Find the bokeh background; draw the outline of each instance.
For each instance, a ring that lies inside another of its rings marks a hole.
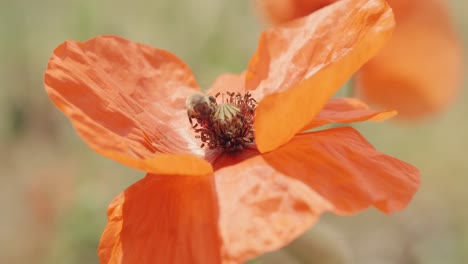
[[[92,1],[26,0],[0,0],[0,241],[0,263],[98,263],[96,251],[101,233],[106,223],[106,207],[113,197],[145,175],[93,153],[77,136],[69,122],[48,99],[43,87],[43,73],[53,49],[66,39],[84,40],[100,34],[111,33],[171,51],[187,62],[194,72],[200,85],[206,88],[219,73],[242,71],[256,47],[258,34],[264,28],[250,1],[188,0],[131,1],[115,0]],[[310,231],[284,249],[258,258],[251,263],[403,263],[468,263],[468,98],[466,92],[462,92],[457,101],[447,112],[421,123],[405,123],[395,122],[359,124],[355,126],[379,149],[416,165],[422,172],[422,185],[410,206],[402,212],[387,216],[372,209],[351,217],[343,217],[327,214]],[[451,4],[454,21],[465,47],[468,47],[468,3],[464,0],[452,0]]]

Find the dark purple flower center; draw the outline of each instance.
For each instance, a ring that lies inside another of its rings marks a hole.
[[[234,152],[242,150],[246,145],[254,143],[254,135],[253,124],[255,109],[257,104],[256,100],[252,98],[249,92],[243,94],[226,92],[226,94],[219,93],[214,96],[209,96],[202,94],[195,94],[189,97],[186,102],[188,110],[188,114],[189,120],[193,128],[198,135],[196,137],[202,140],[201,148],[206,146],[210,149],[216,149],[221,148],[228,152]],[[195,124],[192,120],[195,119]]]

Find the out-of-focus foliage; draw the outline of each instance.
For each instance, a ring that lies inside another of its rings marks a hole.
[[[248,59],[255,49],[258,35],[262,27],[248,1],[185,0],[143,1],[60,1],[56,0],[36,1],[24,0],[12,1],[0,0],[0,207],[2,214],[0,221],[0,263],[98,263],[96,251],[100,235],[106,223],[105,211],[108,203],[119,192],[140,178],[143,174],[99,156],[89,149],[76,135],[68,121],[51,103],[43,89],[42,77],[53,48],[66,39],[85,40],[99,34],[117,34],[127,38],[171,51],[186,61],[195,73],[201,86],[205,87],[221,72],[240,72],[246,65]],[[380,124],[358,124],[359,130],[379,149],[416,165],[422,171],[422,185],[412,204],[404,211],[389,217],[373,210],[351,217],[344,218],[327,215],[308,233],[283,250],[260,257],[255,263],[330,263],[468,263],[468,211],[467,202],[468,164],[467,160],[468,140],[468,96],[462,92],[457,103],[445,114],[421,124],[387,122]],[[451,4],[455,20],[466,47],[468,47],[468,19],[463,13],[468,7],[467,1],[455,0]]]

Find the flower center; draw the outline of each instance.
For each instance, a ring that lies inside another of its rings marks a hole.
[[[221,148],[228,152],[233,152],[241,150],[248,144],[254,143],[254,138],[253,121],[257,102],[251,96],[249,92],[244,94],[227,92],[225,95],[219,93],[214,96],[209,96],[198,93],[191,96],[186,100],[187,110],[190,123],[197,134],[196,138],[200,138],[202,142],[201,147],[207,146],[211,149]],[[221,99],[217,98],[221,95]],[[192,120],[195,119],[195,124]]]

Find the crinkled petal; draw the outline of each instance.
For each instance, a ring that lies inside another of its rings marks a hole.
[[[357,131],[349,126],[321,131],[302,134],[296,136],[287,144],[272,152],[263,155],[264,159],[277,171],[303,183],[327,200],[335,207],[334,212],[340,214],[353,214],[373,205],[383,212],[388,213],[403,209],[409,203],[419,186],[419,172],[414,166],[379,152],[366,141]]]
[[[188,120],[185,107],[185,99],[192,93],[200,91],[189,68],[179,59],[168,52],[137,43],[115,36],[100,36],[84,42],[67,41],[56,48],[49,62],[45,75],[45,87],[49,96],[59,109],[71,120],[79,135],[97,152],[127,165],[152,172],[170,173],[171,168],[167,167],[165,172],[164,164],[158,164],[158,168],[153,169],[152,161],[159,155],[172,156],[175,161],[179,156],[174,154],[204,154],[195,152],[199,143],[195,141]]]
[[[233,161],[228,155],[223,161],[218,161],[221,168],[215,172],[215,178],[220,210],[219,226],[223,244],[222,258],[228,263],[242,263],[246,260],[266,252],[275,250],[285,245],[303,233],[315,223],[322,212],[332,210],[332,205],[305,184],[284,174],[270,166],[257,151],[251,150],[245,157],[232,156]]]
[[[463,57],[461,43],[453,27],[447,7],[447,1],[433,0],[418,0],[406,1],[388,0],[394,11],[397,23],[394,34],[389,42],[382,51],[359,71],[356,79],[358,94],[368,101],[387,108],[396,109],[399,113],[399,117],[407,119],[421,118],[441,111],[449,105],[455,98],[460,88],[463,74],[462,61]]]
[[[263,14],[271,23],[276,24],[287,22],[291,20],[305,16],[336,1],[337,0],[256,0],[257,3]]]
[[[388,5],[382,0],[343,0],[323,8],[308,16],[269,30],[262,34],[257,51],[251,59],[246,76],[246,89],[251,90],[255,99],[260,102],[256,110],[255,123],[255,136],[259,150],[263,153],[272,150],[285,143],[304,127],[321,109],[328,100],[345,81],[380,49],[389,38],[394,26],[393,15]]]
[[[245,91],[245,72],[244,72],[240,74],[232,74],[232,73],[220,75],[213,83],[210,88],[207,92],[207,94],[215,96],[218,93],[234,92],[237,93],[237,92],[244,93]]]
[[[333,123],[349,123],[365,121],[382,121],[394,116],[398,113],[394,110],[384,111],[371,110],[365,103],[358,99],[354,98],[334,98],[329,100],[319,114],[308,124],[306,126],[303,130],[307,130]]]
[[[98,251],[100,264],[169,263],[220,264],[221,260],[220,254],[221,240],[218,231],[218,210],[212,175],[208,176],[153,175],[148,174],[145,178],[130,187],[114,199],[108,209],[108,223],[102,236]]]
[[[328,130],[298,135],[287,144],[269,153],[261,154],[251,149],[239,156],[221,156],[214,165],[216,169],[215,173],[216,188],[219,200],[220,215],[219,219],[220,233],[223,243],[223,259],[238,263],[260,254],[280,248],[307,230],[324,211],[332,211],[339,214],[353,214],[373,205],[387,214],[401,209],[407,205],[415,193],[419,185],[419,172],[413,166],[377,151],[354,129],[347,127]]]

